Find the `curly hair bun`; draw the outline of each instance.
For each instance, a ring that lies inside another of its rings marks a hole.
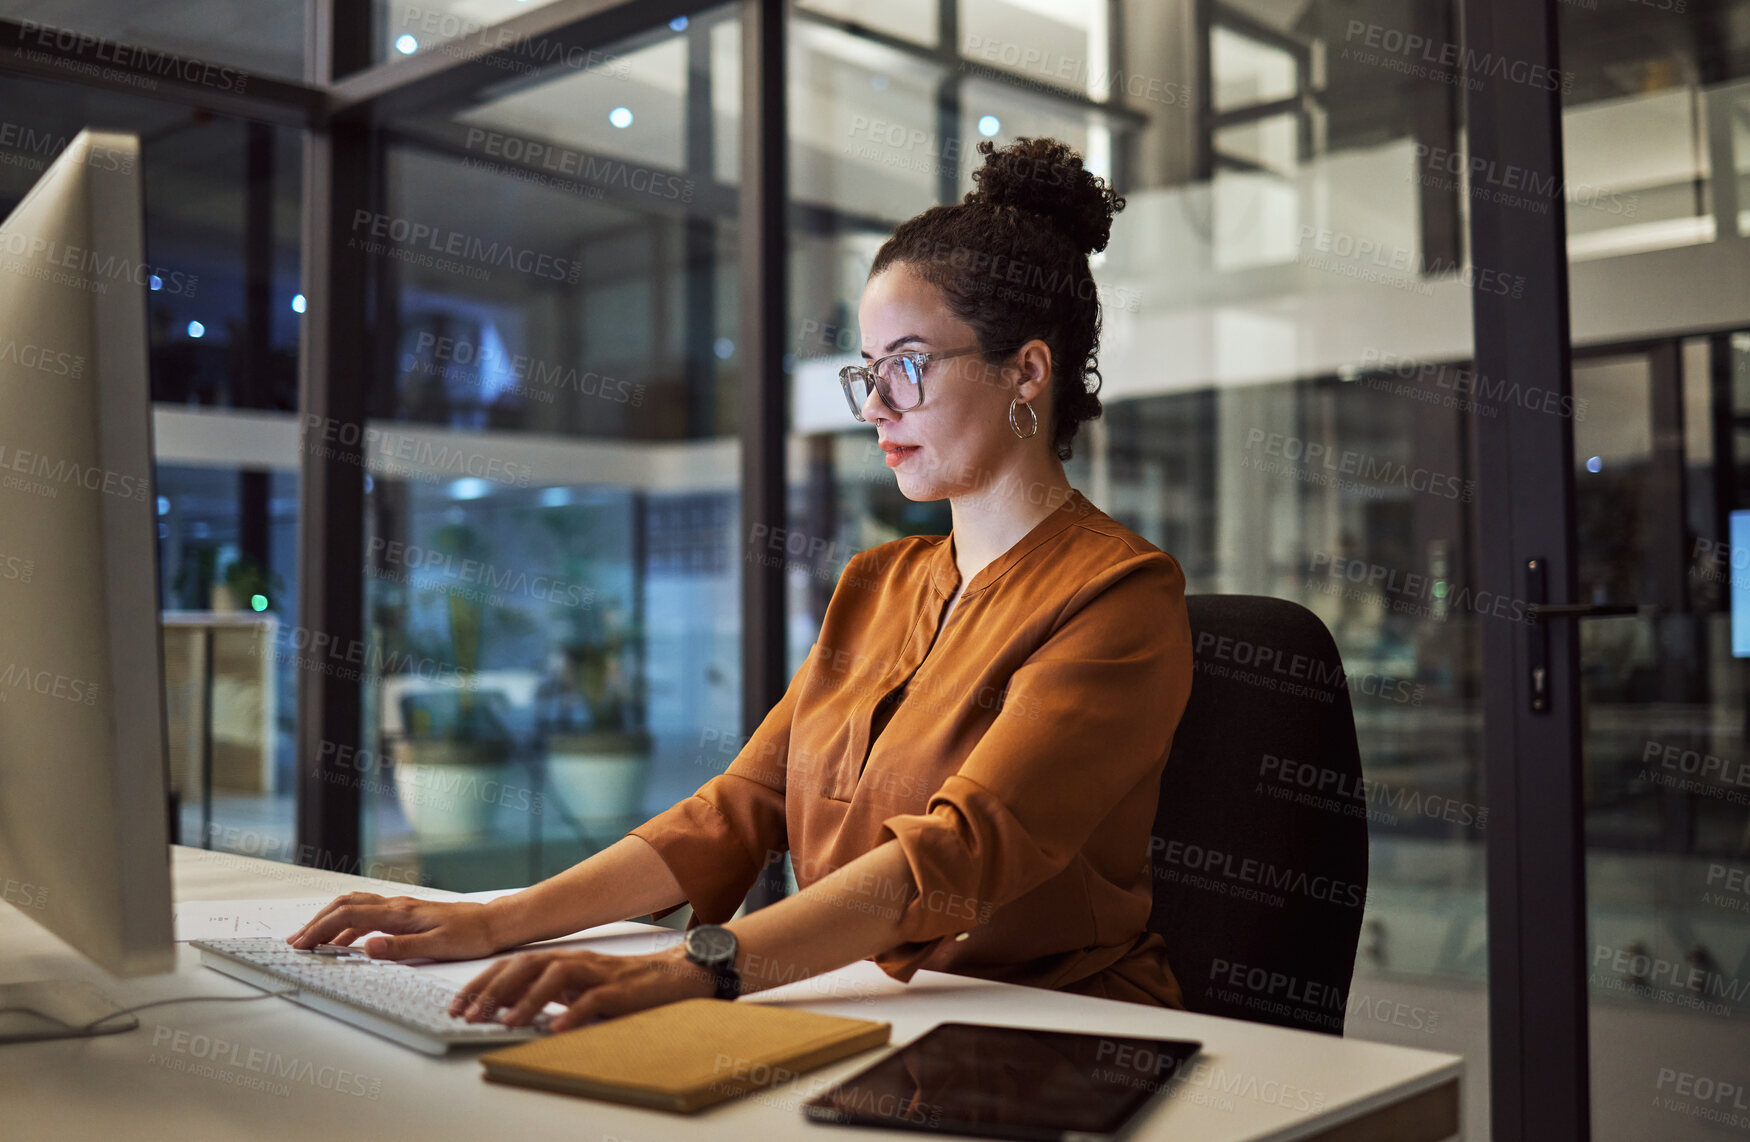
[[[971,175],[978,187],[964,198],[964,203],[1009,207],[1042,215],[1078,249],[1091,254],[1103,250],[1109,242],[1112,220],[1126,202],[1102,179],[1086,170],[1081,156],[1063,142],[1050,138],[1022,136],[999,150],[990,139],[979,142],[976,149],[985,156],[982,166]]]

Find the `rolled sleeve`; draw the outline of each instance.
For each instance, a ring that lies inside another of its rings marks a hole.
[[[995,911],[1062,872],[1112,811],[1163,763],[1189,694],[1192,674],[1191,641],[1184,601],[1184,578],[1176,562],[1162,552],[1146,552],[1122,561],[1094,578],[1066,606],[1052,634],[1011,676],[999,714],[960,767],[928,800],[923,813],[892,816],[882,823],[882,837],[899,841],[918,889],[901,916],[900,936],[913,947],[894,949],[898,958],[914,965],[928,955],[928,945],[984,922]]]
[[[629,832],[651,844],[674,876],[701,923],[722,923],[731,918],[767,861],[786,849],[784,791],[728,773],[713,779],[693,795]],[[679,904],[656,913],[658,919],[678,909]]]
[[[695,794],[628,832],[653,846],[681,887],[700,922],[721,924],[732,917],[765,864],[789,849],[786,818],[786,762],[799,694],[817,643],[809,651],[779,702],[774,705],[724,773],[706,782]],[[675,911],[678,905],[653,914],[659,919]]]

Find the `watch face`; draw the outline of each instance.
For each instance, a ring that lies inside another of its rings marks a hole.
[[[735,950],[735,936],[728,930],[720,925],[699,926],[686,934],[686,950],[689,958],[701,964],[716,964],[724,962],[732,962]]]

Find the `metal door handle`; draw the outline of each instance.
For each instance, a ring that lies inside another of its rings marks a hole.
[[[1549,604],[1544,601],[1547,597],[1547,564],[1541,557],[1527,560],[1525,568],[1526,619],[1533,627],[1528,644],[1528,696],[1532,712],[1542,714],[1549,713],[1549,630],[1542,620],[1566,618],[1577,619],[1633,615],[1655,616],[1664,609],[1656,604]]]

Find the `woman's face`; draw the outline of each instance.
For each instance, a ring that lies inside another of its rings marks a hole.
[[[1049,354],[1042,342],[1034,341],[1008,368],[991,367],[978,353],[926,363],[923,374],[923,401],[902,413],[890,410],[877,392],[869,393],[860,409],[866,421],[876,427],[880,444],[909,446],[910,451],[886,452],[886,464],[895,471],[900,490],[911,500],[930,501],[988,490],[1016,465],[1023,441],[1017,438],[1008,421],[1008,404],[1018,396],[1039,414],[1041,436],[1049,429],[1043,397],[1049,374]],[[869,280],[859,308],[864,363],[903,350],[951,352],[978,344],[972,328],[951,314],[938,288],[899,262]],[[1015,417],[1025,431],[1033,423],[1026,409],[1017,409]]]

